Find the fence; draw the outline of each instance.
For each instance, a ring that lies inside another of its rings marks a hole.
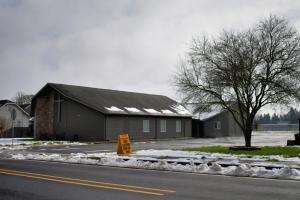
[[[26,137],[32,137],[33,135],[33,134],[30,128],[28,127],[15,127],[14,130],[14,137],[19,137],[17,138]],[[5,131],[1,132],[0,133],[0,138],[11,138],[12,136],[12,128],[9,129]]]
[[[298,133],[299,128],[299,124],[258,124],[257,127],[257,131],[297,131]]]

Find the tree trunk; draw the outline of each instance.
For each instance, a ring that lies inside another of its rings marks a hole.
[[[252,127],[249,125],[246,129],[245,131],[244,129],[244,133],[245,145],[247,147],[251,147],[251,143],[252,131]]]
[[[249,134],[245,135],[245,146],[247,147],[251,147],[251,132],[250,134],[248,133]]]
[[[247,122],[246,129],[242,132],[244,132],[245,144],[246,147],[251,147],[251,143],[252,131],[252,122],[248,123]]]

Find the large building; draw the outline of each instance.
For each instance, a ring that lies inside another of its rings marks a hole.
[[[48,83],[35,95],[32,101],[31,114],[34,118],[34,136],[39,139],[94,140],[116,140],[119,134],[128,133],[131,139],[136,140],[185,137],[191,137],[192,127],[191,128],[192,115],[182,106],[175,101],[165,96],[130,92],[102,89],[60,84]]]

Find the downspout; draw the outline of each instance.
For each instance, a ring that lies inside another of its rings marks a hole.
[[[298,133],[300,133],[300,118],[298,118]]]
[[[183,133],[183,137],[186,137],[186,131],[185,126],[186,128],[186,123],[189,121],[183,118],[183,120],[182,120],[181,121],[182,127],[180,128],[183,130],[181,130]],[[182,122],[183,121],[183,123]]]
[[[106,126],[106,120],[107,116],[105,114],[104,116],[104,141],[107,141],[107,137],[106,134],[107,134],[106,131],[107,133]]]
[[[158,130],[157,123],[157,118],[155,116],[155,138],[153,139],[158,139],[157,134],[157,128]]]
[[[34,139],[38,139],[36,137],[36,129],[37,119],[36,115],[37,117],[36,113],[36,109],[35,112],[33,122],[33,135]]]

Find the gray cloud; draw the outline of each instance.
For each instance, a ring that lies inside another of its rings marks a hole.
[[[202,34],[216,35],[223,29],[241,29],[249,26],[259,19],[272,13],[281,15],[287,18],[299,28],[300,22],[300,4],[298,0],[290,1],[261,0],[253,1],[233,0],[229,1],[167,0],[160,1],[146,0],[133,1],[119,0],[106,1],[96,0],[79,1],[73,0],[23,0],[0,0],[0,92],[0,99],[10,98],[18,91],[23,91],[27,93],[35,93],[47,82],[55,82],[96,87],[164,94],[172,97],[176,97],[175,89],[170,82],[171,76],[175,72],[178,61],[188,49],[188,44],[192,37]]]

